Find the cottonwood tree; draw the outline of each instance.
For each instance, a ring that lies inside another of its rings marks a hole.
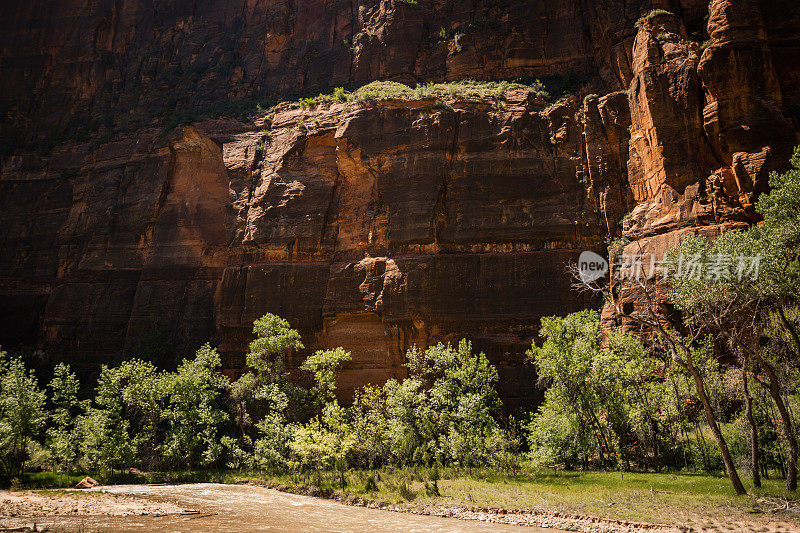
[[[619,328],[604,333],[601,327],[599,314],[591,309],[562,317],[546,317],[541,320],[540,335],[544,340],[540,348],[535,343],[527,353],[535,363],[542,383],[548,387],[543,404],[528,426],[534,456],[542,460],[573,457],[567,462],[574,463],[576,450],[580,449],[585,467],[592,448],[586,445],[592,440],[596,441],[596,450],[603,468],[612,456],[616,456],[617,465],[621,468],[629,463],[626,447],[635,435],[636,442],[651,445],[653,467],[659,470],[661,462],[662,406],[665,399],[666,386],[656,376],[664,363],[648,355],[637,335]],[[555,445],[569,448],[565,450],[550,449]]]
[[[198,465],[207,467],[216,463],[223,451],[218,432],[227,418],[227,413],[223,410],[222,395],[229,387],[229,380],[217,371],[222,362],[218,352],[207,343],[199,348],[193,359],[183,359],[176,372],[167,376],[167,388],[169,400],[165,410],[165,415],[168,425],[164,443],[165,453],[174,463],[193,468]]]
[[[103,364],[98,380],[93,405],[88,409],[85,417],[81,419],[82,453],[87,467],[113,471],[131,465],[136,457],[136,445],[130,434],[130,421],[124,417],[125,408],[123,400],[123,384],[119,372]]]
[[[15,476],[22,477],[29,454],[29,446],[32,440],[41,430],[46,419],[45,404],[45,392],[40,389],[33,372],[28,369],[20,358],[8,358],[5,352],[0,351],[0,464],[3,474],[7,477]]]
[[[300,368],[313,374],[315,384],[314,391],[321,405],[333,400],[336,388],[336,373],[341,364],[352,360],[351,354],[342,347],[338,347],[334,349],[324,350],[319,350],[310,356],[302,363]]]
[[[291,437],[288,415],[290,403],[300,404],[304,392],[289,381],[284,357],[289,351],[303,348],[299,332],[292,328],[288,321],[276,315],[268,313],[254,322],[253,332],[256,336],[249,346],[246,362],[251,371],[244,374],[230,386],[234,394],[231,400],[235,420],[242,437],[237,439],[229,436],[222,441],[231,459],[230,466],[249,466],[253,464],[266,469],[284,468],[289,453],[288,444]],[[257,406],[263,415],[254,425],[250,411]],[[256,430],[254,435],[251,428]]]
[[[79,400],[78,395],[80,385],[77,377],[66,363],[58,363],[54,369],[50,384],[52,409],[50,413],[51,427],[47,429],[46,446],[56,471],[65,472],[70,470],[77,464],[80,452],[80,430],[79,421],[86,411],[88,402]]]
[[[638,295],[638,304],[630,303],[623,304],[619,294],[622,283],[611,283],[607,280],[584,281],[577,272],[577,268],[574,264],[571,268],[576,281],[574,286],[580,290],[589,290],[603,295],[605,301],[618,317],[625,317],[644,331],[656,335],[670,355],[672,361],[687,373],[694,383],[697,395],[703,407],[704,416],[718,446],[725,470],[737,495],[746,493],[737,471],[733,458],[719,425],[715,411],[708,393],[705,377],[699,368],[696,360],[700,340],[706,336],[707,332],[690,324],[683,325],[687,330],[686,334],[679,332],[669,308],[665,305],[664,296],[670,290],[665,278],[645,270],[624,281],[625,287]],[[644,255],[640,245],[637,255]],[[612,266],[616,254],[612,253]]]
[[[787,384],[782,377],[784,367],[796,367],[800,353],[800,341],[797,324],[793,317],[800,294],[800,148],[791,159],[794,169],[782,174],[773,172],[770,177],[771,193],[760,196],[755,209],[763,218],[763,223],[742,231],[728,230],[712,241],[697,236],[686,239],[673,252],[673,257],[691,257],[703,264],[713,264],[717,267],[708,276],[674,277],[670,298],[684,313],[685,319],[708,331],[715,331],[728,341],[729,349],[739,354],[742,367],[742,389],[745,398],[746,416],[751,429],[751,459],[754,483],[760,483],[757,468],[759,463],[758,434],[752,414],[752,400],[748,386],[748,374],[765,388],[774,402],[780,417],[784,437],[789,447],[786,469],[786,488],[793,492],[797,487],[798,444],[795,425],[784,397]]]

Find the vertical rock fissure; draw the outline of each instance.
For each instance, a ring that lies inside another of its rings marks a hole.
[[[461,113],[457,111],[453,112],[454,117],[453,134],[449,149],[447,150],[444,171],[442,175],[442,181],[433,210],[431,224],[436,254],[438,253],[441,242],[441,234],[443,227],[447,222],[447,191],[451,184],[454,178],[454,160],[458,144],[458,140],[461,117]]]

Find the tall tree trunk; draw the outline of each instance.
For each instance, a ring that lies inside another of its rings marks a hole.
[[[699,422],[695,419],[694,424],[695,430],[697,435],[699,435],[698,447],[699,447],[703,463],[702,465],[702,469],[707,471],[710,470],[711,464],[708,455],[708,451],[704,435],[701,427]]]
[[[750,427],[751,461],[751,467],[753,483],[755,487],[760,488],[761,486],[758,435],[757,426],[754,419],[752,411],[752,405],[753,401],[748,388],[748,381],[746,367],[743,363],[742,370],[742,383],[745,400],[745,415]]]
[[[661,468],[659,451],[658,440],[658,427],[656,422],[651,419],[651,430],[653,433],[653,451],[655,467],[656,472],[660,472]]]
[[[786,489],[794,492],[797,488],[797,471],[798,445],[790,415],[781,395],[778,376],[770,364],[762,360],[761,366],[767,375],[769,382],[768,390],[775,403],[781,418],[784,434],[789,446],[789,451],[786,466]]]
[[[706,419],[717,442],[727,474],[733,486],[735,492],[739,495],[746,494],[746,491],[738,475],[731,455],[726,442],[718,425],[709,400],[705,390],[703,378],[694,366],[690,358],[688,358],[688,366],[689,370],[694,379],[697,390],[704,408]]]
[[[785,328],[786,328],[794,342],[796,355],[800,356],[800,336],[797,331],[794,325],[790,322],[786,316],[782,306],[777,307],[778,314]]]
[[[684,464],[685,469],[688,470],[688,465],[687,454],[686,450],[688,447],[690,442],[688,436],[685,426],[682,419],[679,419],[679,431],[683,434],[684,440],[683,452]],[[677,404],[679,396],[678,389],[673,376],[671,374],[670,379],[672,384],[676,400],[676,412],[677,410]],[[679,416],[683,417],[682,411]],[[693,464],[695,470],[696,472],[696,466]]]
[[[689,347],[679,338],[667,330],[655,310],[655,306],[649,293],[645,290],[645,294],[649,304],[648,308],[653,319],[648,325],[657,329],[663,338],[669,345],[673,358],[687,370],[693,377],[697,391],[703,405],[706,419],[718,444],[726,471],[736,494],[742,495],[747,493],[739,477],[726,442],[718,425],[709,399],[706,393],[703,377],[693,364],[693,355]],[[681,361],[678,350],[684,355],[685,360]]]

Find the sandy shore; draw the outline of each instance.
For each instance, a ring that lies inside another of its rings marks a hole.
[[[0,491],[0,518],[24,517],[29,518],[56,516],[133,516],[178,514],[194,512],[169,502],[152,500],[135,497],[117,495],[100,492],[74,491],[40,492],[32,491]]]

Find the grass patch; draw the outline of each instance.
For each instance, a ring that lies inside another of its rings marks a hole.
[[[325,93],[310,97],[300,99],[291,106],[303,109],[318,107],[327,107],[336,103],[373,101],[380,100],[409,100],[429,98],[447,99],[462,98],[479,98],[499,100],[504,99],[507,92],[513,90],[530,91],[543,98],[548,99],[549,95],[542,82],[537,79],[527,83],[516,81],[480,81],[468,79],[460,81],[418,84],[415,88],[396,82],[388,81],[375,81],[351,91],[347,91],[341,87],[337,88],[331,93]]]
[[[647,14],[638,19],[635,24],[635,28],[640,28],[646,22],[658,16],[667,15],[675,15],[670,11],[662,9],[653,9]]]
[[[679,524],[694,520],[715,520],[727,523],[738,520],[758,523],[773,520],[775,516],[766,512],[753,514],[760,496],[795,499],[784,490],[782,479],[766,480],[762,489],[749,488],[751,495],[735,496],[726,477],[719,475],[682,473],[575,472],[544,469],[513,473],[481,469],[469,471],[450,468],[429,469],[418,468],[387,468],[371,471],[350,471],[346,473],[346,491],[351,494],[410,508],[437,506],[527,509],[591,515],[609,519]],[[301,475],[255,476],[259,479],[287,484],[311,485],[329,491],[342,490],[338,471]],[[799,517],[781,516],[786,520],[800,521]]]

